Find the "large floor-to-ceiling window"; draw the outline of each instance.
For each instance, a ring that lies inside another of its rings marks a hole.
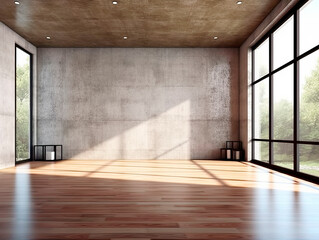
[[[16,45],[16,162],[19,162],[31,159],[31,118],[32,120],[31,102],[32,88],[31,90],[32,68],[32,55],[20,47]]]
[[[262,39],[253,48],[253,54],[252,111],[253,121],[252,126],[253,145],[252,158],[262,164],[281,168],[302,177],[319,180],[319,33],[318,29],[319,23],[319,0],[311,0],[307,1],[301,1]]]

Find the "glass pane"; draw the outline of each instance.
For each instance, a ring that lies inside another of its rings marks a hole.
[[[293,59],[293,49],[294,51],[293,44],[294,37],[293,34],[293,19],[292,17],[286,21],[282,26],[273,33],[273,65],[274,69],[278,68],[279,67]]]
[[[274,163],[275,165],[291,169],[293,169],[293,144],[287,143],[273,143],[274,153]]]
[[[319,44],[319,33],[318,29],[319,21],[319,0],[314,0],[310,1],[306,4],[300,9],[300,54],[301,54],[314,47]]]
[[[254,51],[254,80],[257,80],[262,77],[269,73],[269,40],[267,39],[257,48]]]
[[[313,175],[319,177],[319,146],[317,145],[299,145],[299,152],[300,168],[300,172],[301,172]]]
[[[312,54],[300,60],[299,69],[300,67],[300,108],[299,139],[302,140],[315,141],[319,141],[319,51],[317,51]]]
[[[269,163],[269,144],[270,143],[266,142],[255,141],[254,144],[254,159],[257,160],[262,161],[268,163]]]
[[[263,139],[268,139],[269,137],[269,81],[270,80],[266,79],[254,85],[254,138]]]
[[[274,113],[273,117],[274,121],[273,125],[274,127],[274,139],[287,140],[293,140],[293,66],[291,65],[280,71],[273,76],[273,91]]]
[[[16,47],[16,161],[26,160],[30,158],[30,55]]]

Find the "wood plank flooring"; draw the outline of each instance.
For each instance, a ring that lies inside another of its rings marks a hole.
[[[197,239],[216,240],[221,239],[292,240],[319,240],[319,186],[309,183],[245,162],[210,161],[200,160],[67,160],[55,163],[37,162],[22,164],[14,168],[0,170],[0,238],[5,240],[52,239],[122,240],[129,239],[139,240],[182,239],[193,240]]]

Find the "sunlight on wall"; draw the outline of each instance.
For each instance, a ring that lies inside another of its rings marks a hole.
[[[104,141],[99,144],[87,149],[87,150],[73,156],[72,159],[92,159],[92,157],[103,159],[135,159],[139,156],[147,156],[148,159],[190,159],[190,134],[191,128],[190,115],[191,103],[189,99],[169,109],[165,112],[139,124],[119,134]]]

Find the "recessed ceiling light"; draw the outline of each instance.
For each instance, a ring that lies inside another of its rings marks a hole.
[[[213,39],[216,40],[219,38],[216,36],[214,36]]]
[[[113,5],[117,5],[119,3],[117,1],[113,1],[112,3]]]
[[[126,36],[124,36],[123,39],[125,40],[129,37]]]
[[[237,1],[237,5],[241,5],[243,2],[244,1]]]
[[[52,38],[49,36],[47,36],[46,39],[49,40]]]
[[[18,1],[14,1],[15,4],[18,5],[21,3]]]

